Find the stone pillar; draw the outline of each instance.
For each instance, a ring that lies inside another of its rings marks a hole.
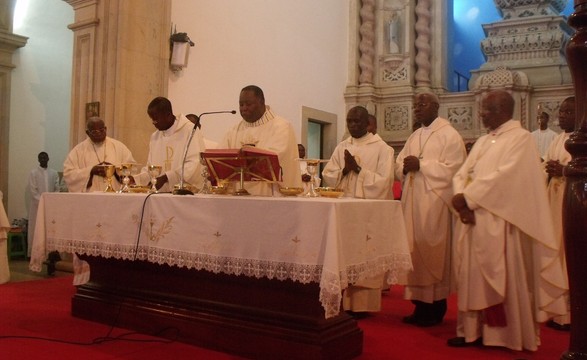
[[[570,73],[564,55],[564,49],[567,41],[572,31],[566,23],[565,18],[559,15],[569,0],[493,0],[504,19],[494,23],[482,25],[487,36],[480,45],[488,61],[477,70],[471,72],[470,88],[477,78],[484,73],[489,72],[500,66],[513,70],[526,73],[533,86],[557,85],[570,84],[571,80]]]
[[[87,104],[93,103],[92,112],[99,108],[99,113],[108,128],[108,134],[126,144],[132,152],[137,162],[145,164],[147,159],[149,138],[154,129],[146,113],[148,103],[156,96],[166,96],[169,70],[169,37],[171,33],[170,8],[170,0],[64,0],[75,9],[75,22],[69,26],[74,34],[70,144],[72,147],[86,138],[85,127]]]
[[[13,53],[19,48],[25,46],[28,38],[21,36],[12,33],[13,27],[13,15],[15,0],[2,0],[0,3],[0,190],[4,194],[3,199],[6,208],[9,196],[8,191],[8,152],[9,146],[10,112],[11,80],[11,72],[15,66],[12,62]]]
[[[587,0],[575,0],[574,12],[569,18],[569,24],[577,30],[569,42],[566,49],[568,62],[571,70],[575,90],[576,104],[576,122],[575,131],[564,146],[573,157],[564,171],[567,178],[563,206],[563,227],[570,295],[571,315],[571,332],[569,349],[562,355],[561,359],[572,360],[587,359],[587,281],[587,267],[584,260],[587,255],[587,101],[587,70],[584,63],[587,56]]]
[[[415,25],[416,35],[415,45],[416,51],[415,64],[416,62],[415,86],[423,90],[430,90],[431,81],[430,80],[430,72],[432,67],[431,62],[431,22],[432,14],[430,9],[431,5],[430,0],[418,0],[415,10],[417,20]]]
[[[360,13],[361,24],[359,28],[360,38],[359,48],[360,52],[359,66],[360,68],[359,85],[373,85],[375,48],[375,34],[374,30],[375,24],[375,18],[374,14],[375,6],[375,0],[362,0],[362,5]]]

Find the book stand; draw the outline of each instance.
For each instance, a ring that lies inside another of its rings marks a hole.
[[[211,149],[201,153],[202,158],[205,160],[209,172],[217,182],[219,184],[224,181],[237,181],[240,183],[233,195],[249,195],[249,193],[244,187],[244,181],[263,181],[272,183],[281,181],[281,170],[278,159],[277,154],[272,152],[251,147],[244,147],[240,149]]]

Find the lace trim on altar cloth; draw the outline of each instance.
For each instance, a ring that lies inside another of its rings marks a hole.
[[[330,318],[339,314],[342,295],[342,290],[354,283],[375,274],[387,273],[388,284],[397,283],[399,274],[406,272],[412,268],[410,254],[397,254],[376,258],[360,264],[348,266],[337,274],[321,265],[288,263],[265,260],[245,259],[156,248],[146,246],[126,245],[96,242],[47,239],[47,249],[53,249],[57,251],[125,260],[141,260],[163,265],[169,265],[232,275],[242,275],[250,277],[283,280],[287,279],[305,284],[313,282],[320,284],[320,292],[319,299],[325,311],[325,318]],[[41,271],[43,265],[31,263],[29,268],[34,271]]]
[[[325,318],[333,317],[339,314],[342,297],[342,290],[351,285],[359,281],[377,274],[385,273],[387,282],[389,285],[398,283],[399,275],[406,273],[413,268],[412,266],[410,254],[396,254],[378,258],[361,264],[348,266],[345,270],[336,275],[325,270],[322,275],[320,283],[320,301],[325,311]]]

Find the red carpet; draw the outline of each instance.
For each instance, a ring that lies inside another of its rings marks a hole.
[[[146,360],[179,359],[233,360],[242,358],[176,342],[172,342],[118,328],[111,330],[108,326],[74,318],[70,314],[70,300],[75,290],[71,283],[71,276],[53,279],[5,284],[0,286],[0,354],[2,360],[55,359],[63,360],[134,359]],[[568,346],[569,334],[542,327],[542,344],[537,352],[517,352],[499,348],[476,347],[455,349],[445,345],[447,339],[454,336],[456,320],[454,297],[449,303],[449,311],[443,325],[430,328],[419,328],[401,323],[401,317],[411,311],[412,305],[401,298],[401,287],[394,287],[391,292],[383,295],[383,312],[359,321],[359,326],[364,330],[364,352],[358,359],[364,360],[385,359],[534,359],[558,359]]]

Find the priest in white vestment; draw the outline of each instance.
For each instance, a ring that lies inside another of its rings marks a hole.
[[[553,217],[553,221],[556,239],[558,243],[563,270],[565,278],[565,284],[568,284],[562,218],[564,194],[566,185],[566,178],[563,174],[563,169],[571,159],[571,155],[565,148],[565,143],[569,138],[575,127],[575,97],[569,97],[562,102],[559,111],[559,124],[563,132],[558,135],[551,144],[544,159],[545,169],[548,180],[548,195],[551,212]],[[547,326],[559,330],[570,331],[571,318],[568,292],[565,297],[569,306],[567,314],[553,318],[547,322]]]
[[[183,114],[174,116],[171,103],[166,97],[156,97],[148,106],[148,114],[157,130],[151,135],[148,156],[147,165],[157,165],[162,167],[162,173],[156,179],[156,188],[161,192],[172,192],[175,186],[181,182],[182,170],[183,166],[183,179],[184,185],[191,185],[199,190],[203,184],[201,172],[200,153],[205,150],[204,140],[201,129],[195,130],[186,154],[186,147],[195,125]],[[151,183],[151,178],[145,165],[140,174],[134,176],[134,180],[137,184],[145,186]]]
[[[452,203],[460,218],[455,227],[454,245],[458,300],[457,337],[448,340],[448,345],[457,347],[480,343],[489,346],[502,346],[514,350],[536,350],[540,344],[539,323],[566,312],[564,295],[567,291],[559,254],[559,245],[555,238],[537,146],[529,132],[522,128],[519,121],[511,120],[515,104],[513,97],[505,90],[492,90],[483,98],[481,109],[481,120],[490,132],[477,140],[465,162],[454,177],[453,184],[455,194]]]
[[[104,167],[101,165],[119,165],[123,163],[135,163],[132,153],[122,142],[107,136],[107,129],[103,120],[99,117],[90,117],[86,123],[86,133],[89,137],[77,145],[70,151],[64,163],[63,177],[69,192],[102,192],[108,186]],[[74,285],[80,285],[89,281],[90,271],[88,263],[80,259],[73,253]],[[112,181],[113,189],[118,190],[121,185],[119,179],[113,176]]]
[[[30,194],[29,213],[27,231],[27,238],[28,242],[27,247],[27,255],[30,259],[33,246],[35,228],[37,211],[41,194],[45,192],[59,192],[59,175],[54,169],[48,168],[49,156],[46,152],[40,152],[38,155],[39,166],[38,166],[30,172],[28,182]]]
[[[223,139],[218,145],[218,149],[239,149],[245,146],[251,146],[276,153],[282,173],[282,181],[275,185],[261,181],[250,181],[244,183],[244,187],[251,195],[273,196],[279,194],[277,186],[290,187],[302,187],[301,175],[298,160],[298,152],[297,143],[292,125],[283,118],[275,114],[265,102],[264,94],[261,88],[254,85],[248,85],[241,90],[239,98],[239,109],[243,120],[227,132]]]
[[[383,141],[379,135],[375,135],[367,131],[368,121],[368,112],[364,107],[358,106],[353,108],[348,112],[346,121],[350,136],[337,145],[331,158],[322,172],[323,180],[328,187],[340,188],[344,190],[344,197],[393,200],[392,185],[394,174],[394,150]],[[343,294],[343,310],[360,313],[381,311],[381,293],[383,282],[383,273],[359,281],[346,289]]]
[[[89,137],[77,145],[70,151],[64,163],[63,176],[69,192],[100,192],[105,190],[107,186],[104,168],[102,165],[108,164],[117,165],[124,163],[136,163],[130,150],[121,142],[106,135],[107,129],[103,120],[98,117],[90,117],[86,124],[86,133]],[[113,176],[112,180],[114,189],[118,190],[121,185],[117,178]]]
[[[432,326],[442,322],[447,309],[447,300],[451,289],[451,278],[452,226],[454,219],[452,212],[452,178],[466,158],[466,150],[461,136],[446,119],[438,117],[439,101],[437,95],[430,93],[421,93],[414,97],[414,118],[423,125],[410,135],[397,158],[395,165],[396,178],[402,182],[402,204],[411,251],[413,270],[406,276],[404,297],[415,305],[413,313],[403,318],[403,322],[419,326]]]

